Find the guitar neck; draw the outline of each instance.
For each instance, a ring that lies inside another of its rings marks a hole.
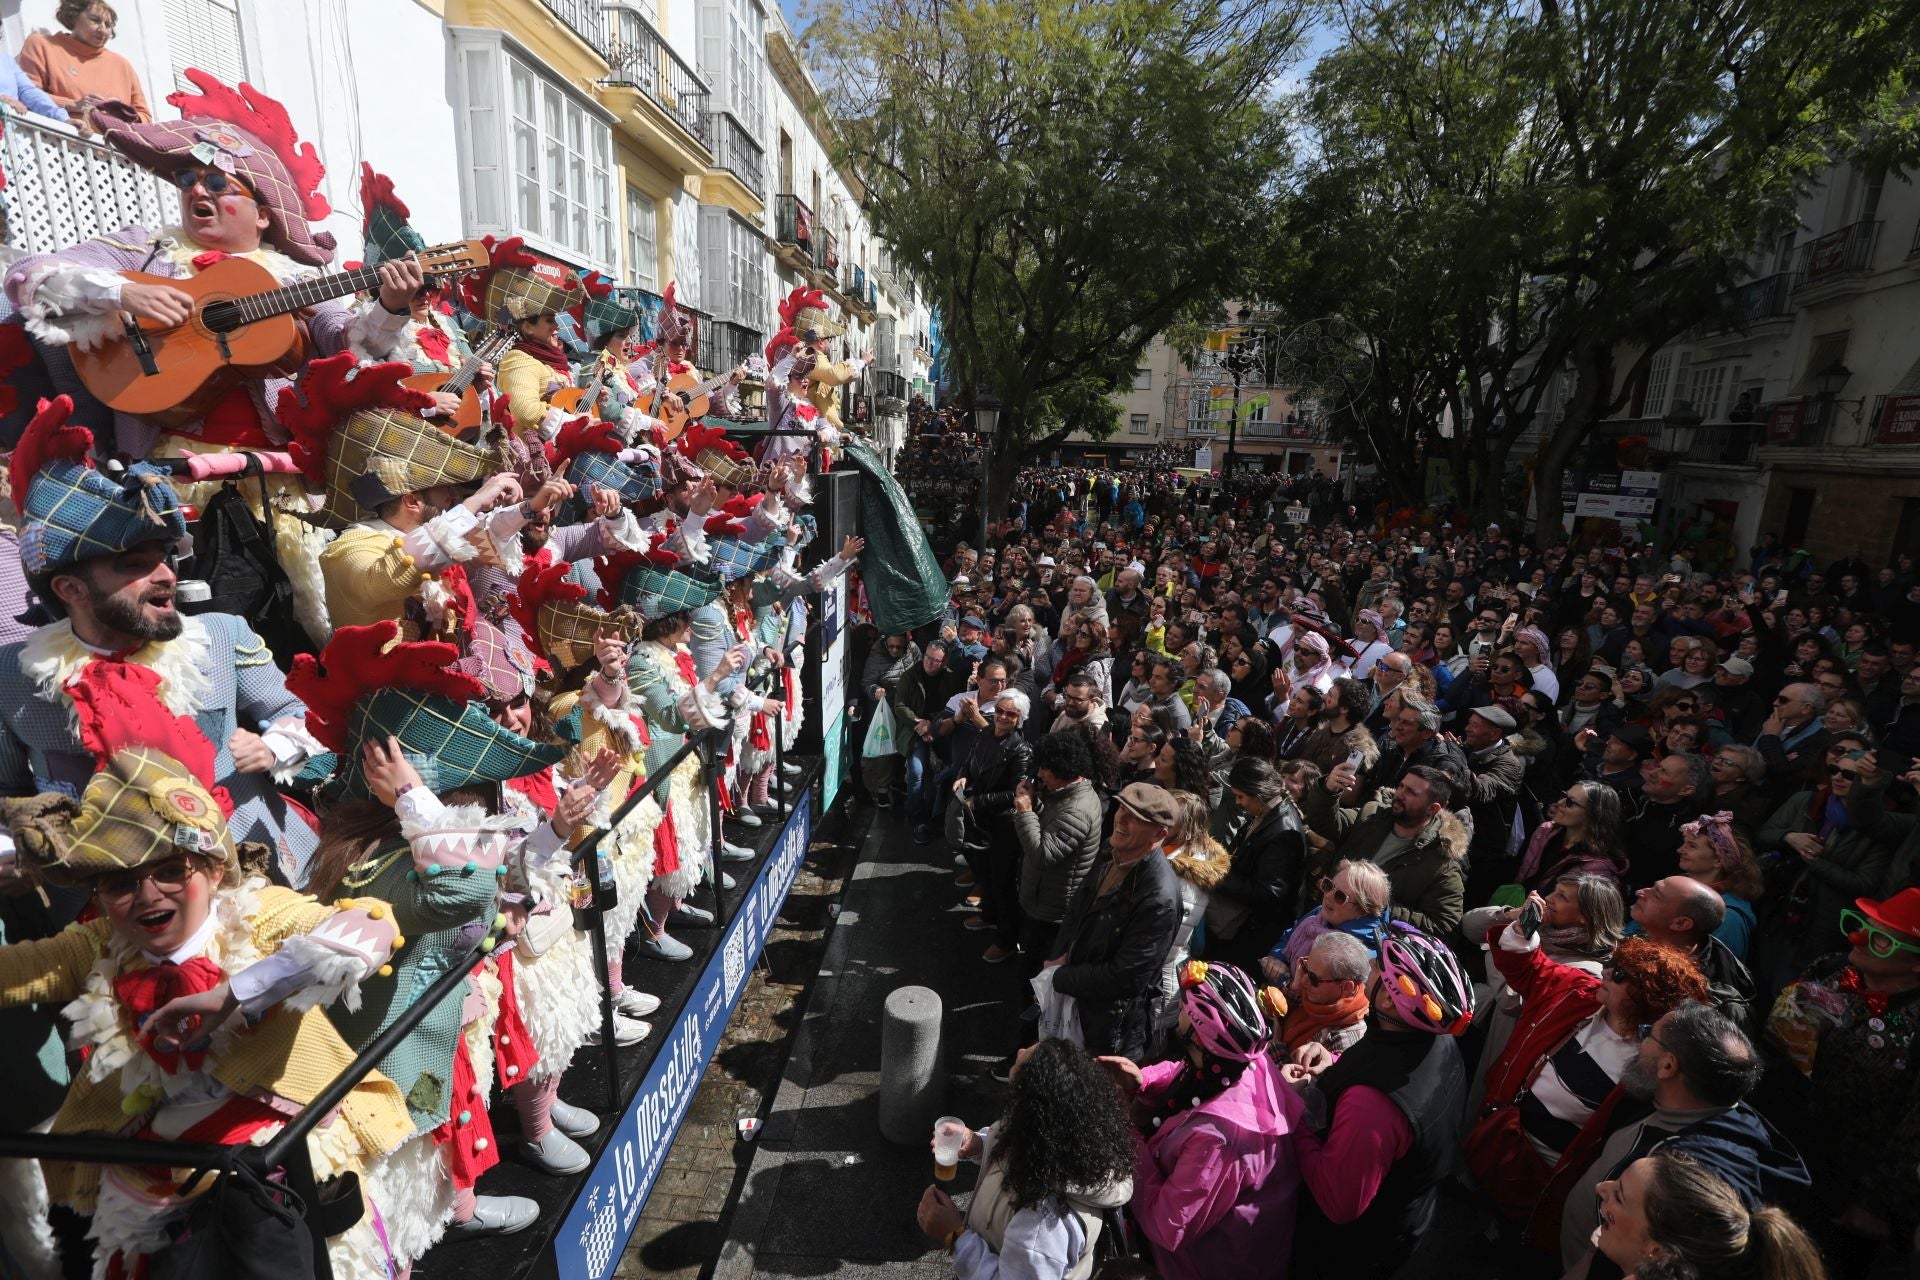
[[[481,365],[496,359],[504,345],[505,332],[498,330],[475,345],[470,356],[448,380],[442,389],[448,394],[461,395],[476,381]]]
[[[238,322],[244,324],[286,314],[377,286],[381,280],[376,267],[363,268],[313,278],[257,294],[226,300],[238,315]]]

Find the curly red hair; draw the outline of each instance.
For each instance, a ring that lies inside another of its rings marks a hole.
[[[1682,1004],[1690,1001],[1709,1002],[1707,983],[1695,963],[1683,953],[1655,943],[1643,937],[1628,937],[1616,946],[1608,963],[1608,971],[1617,970],[1625,976],[1632,1004],[1634,1023],[1649,1023]]]

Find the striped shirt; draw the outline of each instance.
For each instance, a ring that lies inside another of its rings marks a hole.
[[[1532,1082],[1519,1098],[1521,1125],[1537,1152],[1550,1168],[1577,1135],[1584,1122],[1608,1095],[1638,1048],[1634,1040],[1617,1034],[1606,1022],[1604,1007],[1583,1023],[1575,1033],[1548,1057]]]

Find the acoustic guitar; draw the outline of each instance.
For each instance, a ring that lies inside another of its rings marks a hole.
[[[498,325],[472,347],[472,353],[454,373],[429,372],[411,375],[401,380],[403,385],[423,392],[459,395],[461,402],[454,415],[433,420],[451,433],[458,434],[479,428],[484,423],[485,411],[475,385],[482,363],[498,364],[500,357],[513,348],[518,338],[514,329]]]
[[[184,323],[169,326],[124,315],[124,340],[104,342],[90,352],[69,347],[77,373],[88,390],[113,409],[133,415],[164,415],[178,421],[204,411],[241,379],[291,375],[306,357],[303,328],[294,314],[319,303],[379,286],[378,269],[370,266],[282,285],[267,269],[246,258],[217,261],[190,278],[171,278],[135,272],[120,273],[131,282],[179,289],[194,296],[193,312]],[[416,256],[430,277],[481,269],[491,261],[484,244],[476,239],[425,249]]]
[[[711,396],[736,377],[765,379],[767,368],[763,357],[753,356],[735,371],[722,374],[702,382],[690,373],[682,373],[669,380],[666,390],[680,397],[682,407],[678,408],[661,397],[653,415],[662,422],[664,435],[670,440],[677,438],[690,422],[698,420],[711,410]]]

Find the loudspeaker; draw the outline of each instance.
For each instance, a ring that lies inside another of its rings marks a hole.
[[[814,504],[819,530],[816,546],[819,556],[823,558],[838,554],[845,537],[861,533],[860,518],[861,486],[865,477],[859,472],[850,468],[813,476],[810,481],[814,494]]]

